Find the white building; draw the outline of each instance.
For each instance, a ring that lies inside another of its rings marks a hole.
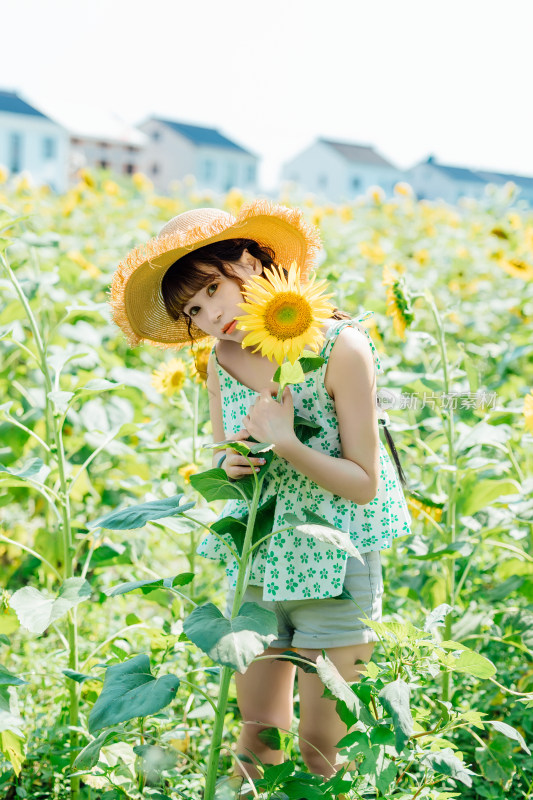
[[[370,186],[380,185],[387,194],[391,194],[395,184],[404,178],[404,174],[378,153],[372,146],[326,140],[321,138],[285,164],[282,171],[282,179],[296,185],[299,189],[313,193],[322,198],[337,202],[344,202],[352,200],[357,196],[365,193]]]
[[[259,158],[236,143],[224,136],[217,130],[154,117],[151,117],[137,127],[147,136],[148,142],[143,155],[143,171],[152,181],[159,192],[166,192],[173,181],[181,180],[187,176],[195,176],[198,188],[220,192],[225,192],[234,187],[253,192],[257,189],[257,170]]]
[[[11,174],[28,173],[37,185],[48,185],[57,192],[64,192],[67,186],[68,134],[64,128],[28,103],[14,92],[0,90],[0,165],[5,166]]]
[[[490,171],[484,171],[476,170],[476,174],[483,178],[489,183],[501,186],[511,182],[515,184],[519,190],[516,200],[519,202],[522,200],[526,201],[530,207],[533,207],[533,177],[504,173],[498,173]]]
[[[426,161],[419,163],[406,172],[406,180],[413,188],[418,199],[442,200],[451,204],[455,204],[459,198],[464,197],[480,198],[484,196],[487,181],[470,169],[441,164],[437,162],[434,156],[429,156]]]
[[[52,114],[69,133],[68,177],[71,183],[78,179],[78,173],[81,168],[98,169],[108,169],[116,175],[130,175],[140,170],[141,153],[146,144],[146,138],[140,131],[124,122],[118,116],[99,107],[94,107],[86,104],[70,103],[68,107],[63,107]]]

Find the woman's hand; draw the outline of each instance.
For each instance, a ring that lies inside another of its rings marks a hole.
[[[244,476],[252,474],[254,468],[257,472],[265,463],[265,459],[260,457],[256,457],[249,453],[247,457],[232,449],[227,449],[225,458],[221,465],[229,478],[235,480]],[[249,433],[245,430],[241,430],[229,438],[239,441],[243,441],[249,438]],[[251,468],[246,458],[257,467]]]
[[[249,413],[242,418],[247,433],[259,442],[266,442],[271,443],[275,446],[286,444],[296,438],[294,431],[294,408],[290,388],[286,385],[282,397],[282,403],[278,402],[269,390],[263,390],[258,398],[250,408]]]

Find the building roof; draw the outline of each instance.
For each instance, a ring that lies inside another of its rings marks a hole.
[[[251,155],[250,152],[223,135],[217,129],[203,127],[160,118],[158,117],[151,118],[169,127],[176,132],[180,134],[198,146],[208,146],[234,150]]]
[[[513,174],[492,172],[493,171],[484,171],[476,170],[477,174],[482,177],[486,181],[491,183],[502,184],[511,181],[515,183],[516,185],[524,188],[533,189],[533,177],[527,176],[522,176]]]
[[[23,100],[17,93],[3,90],[0,90],[0,112],[4,112],[28,115],[40,117],[47,119],[49,118],[47,116]]]
[[[430,165],[440,171],[453,180],[464,182],[477,183],[486,183],[486,180],[483,178],[476,172],[467,168],[457,167],[438,163],[434,156],[429,156],[425,163]]]
[[[330,147],[340,154],[343,158],[352,163],[365,164],[395,168],[392,164],[376,152],[372,146],[340,142],[319,138],[320,142]]]

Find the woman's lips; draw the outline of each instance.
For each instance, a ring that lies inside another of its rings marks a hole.
[[[237,324],[237,320],[233,320],[227,328],[225,328],[224,333],[229,334],[233,333],[235,329]]]

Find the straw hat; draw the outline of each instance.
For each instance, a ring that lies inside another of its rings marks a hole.
[[[182,256],[208,244],[235,238],[251,239],[274,250],[277,264],[288,269],[294,260],[298,263],[302,280],[306,280],[320,246],[320,237],[317,229],[305,222],[301,211],[261,200],[244,206],[236,217],[222,210],[211,208],[193,209],[174,217],[163,227],[158,236],[131,251],[119,265],[113,276],[108,300],[113,321],[123,330],[129,343],[133,347],[143,341],[161,348],[179,349],[191,342],[185,317],[175,320],[167,313],[161,291],[161,283],[166,270]],[[191,333],[196,341],[211,338],[191,321]]]

